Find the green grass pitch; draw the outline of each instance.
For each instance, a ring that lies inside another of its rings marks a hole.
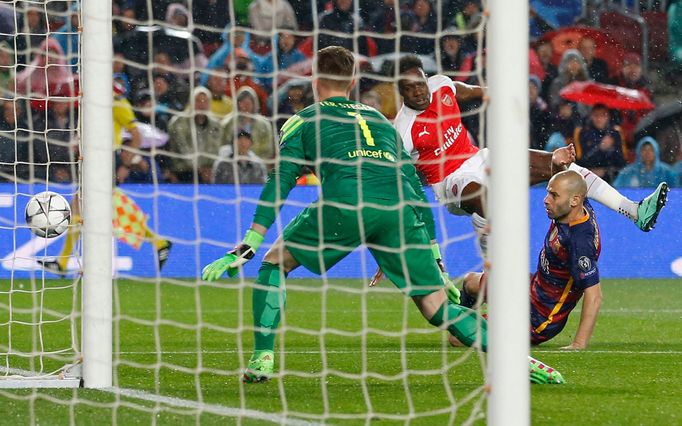
[[[479,403],[485,413],[481,362],[477,353],[446,347],[443,333],[432,330],[405,298],[385,282],[380,290],[364,290],[359,280],[331,280],[325,293],[321,281],[290,279],[288,285],[285,340],[278,340],[278,368],[287,374],[262,385],[241,385],[237,377],[252,347],[249,289],[233,283],[210,285],[179,281],[149,282],[118,280],[115,293],[116,334],[120,337],[115,356],[115,386],[191,402],[187,407],[93,390],[0,390],[0,423],[23,424],[272,424],[263,413],[287,414],[296,419],[330,413],[322,422],[333,424],[364,424],[369,404],[380,425],[405,424],[389,417],[417,413],[410,425],[462,424]],[[532,386],[532,419],[534,425],[663,425],[682,424],[682,280],[610,280],[604,282],[604,302],[589,351],[564,353],[558,348],[570,343],[580,312],[574,312],[564,332],[552,342],[532,350],[534,356],[561,370],[568,383],[563,386]],[[28,293],[14,293],[11,302],[6,292],[10,283],[3,280],[0,285],[0,344],[5,352],[10,330],[14,349],[29,350],[37,329],[16,323],[8,327],[10,301],[15,319],[28,321],[37,314],[25,309],[37,300]],[[56,281],[46,281],[43,311],[68,312],[74,294]],[[46,350],[69,347],[68,323],[45,324],[42,330]],[[260,411],[259,417],[235,418],[239,409]],[[29,368],[28,360],[12,356],[11,367]],[[28,280],[15,281],[14,289],[31,287]],[[195,407],[198,400],[211,409],[200,413]],[[457,410],[452,413],[449,395],[458,401]],[[47,360],[45,368],[55,367],[55,361]],[[400,374],[406,367],[413,373],[407,376]]]

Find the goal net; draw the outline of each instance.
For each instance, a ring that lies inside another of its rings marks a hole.
[[[99,421],[164,423],[250,421],[287,424],[366,423],[378,420],[432,424],[471,424],[485,416],[486,355],[476,349],[451,347],[446,331],[430,326],[409,299],[387,281],[376,287],[367,286],[377,267],[367,248],[355,249],[339,264],[319,276],[299,267],[286,278],[286,305],[275,339],[275,371],[268,384],[248,385],[239,380],[253,351],[252,291],[262,257],[293,218],[320,195],[315,163],[308,164],[288,198],[275,200],[282,209],[255,258],[234,277],[211,283],[200,280],[202,268],[239,243],[250,225],[266,175],[277,163],[278,135],[287,119],[313,102],[313,54],[321,46],[340,43],[356,53],[358,82],[350,97],[375,107],[392,120],[402,103],[397,92],[397,58],[417,52],[427,72],[483,86],[485,13],[479,2],[417,0],[409,3],[385,0],[383,7],[364,1],[306,2],[227,2],[203,0],[169,1],[113,1],[113,115],[112,163],[98,166],[113,169],[113,299],[112,386],[99,390],[50,390],[43,387],[72,387],[82,383],[84,305],[81,294],[101,284],[83,279],[82,255],[96,257],[98,253],[82,253],[80,212],[84,202],[77,195],[82,182],[83,125],[82,80],[98,81],[98,76],[89,73],[81,47],[84,18],[80,1],[11,1],[0,4],[0,65],[3,107],[0,200],[3,254],[0,287],[0,397],[11,404],[12,412],[34,423],[49,422],[58,414],[73,424]],[[451,215],[426,187],[436,221],[437,239],[452,278],[484,267],[470,222]],[[49,240],[37,238],[27,229],[22,210],[30,195],[51,189],[73,200],[76,213],[68,234]],[[477,145],[484,148],[484,103],[461,104],[464,125]]]

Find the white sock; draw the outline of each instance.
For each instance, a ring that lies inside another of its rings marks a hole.
[[[569,169],[580,173],[586,181],[588,190],[587,194],[588,198],[592,199],[621,214],[634,221],[638,217],[637,213],[638,203],[630,200],[621,194],[614,188],[598,176],[589,170],[574,163],[569,166]]]
[[[487,242],[488,232],[487,225],[488,223],[486,219],[474,212],[471,217],[472,224],[476,232],[481,255],[485,260],[487,257]]]

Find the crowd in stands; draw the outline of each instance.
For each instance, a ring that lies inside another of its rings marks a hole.
[[[396,54],[419,54],[428,72],[445,74],[456,80],[485,85],[485,39],[480,32],[485,16],[480,0],[236,0],[232,1],[206,0],[113,0],[114,96],[134,111],[136,122],[122,125],[122,144],[129,143],[135,133],[140,135],[142,166],[131,166],[117,160],[117,175],[119,182],[212,183],[263,183],[275,160],[278,130],[290,116],[314,102],[310,79],[313,49],[339,44],[355,52],[360,62],[360,78],[352,96],[376,108],[392,120],[400,104],[394,83]],[[75,2],[39,2],[0,3],[0,180],[50,179],[56,182],[76,181],[79,50],[79,4]],[[599,57],[598,41],[585,35],[574,49],[564,50],[558,60],[553,44],[542,35],[557,30],[532,9],[529,19],[531,29],[529,95],[531,148],[551,151],[572,142],[576,147],[578,163],[620,186],[652,186],[662,179],[679,186],[682,152],[679,143],[663,147],[652,137],[636,138],[635,128],[646,112],[610,109],[606,106],[569,102],[559,94],[564,87],[575,81],[593,81],[635,89],[656,100],[638,52],[626,52],[615,69],[605,57]],[[682,70],[682,33],[679,20],[669,19],[670,65]],[[475,112],[462,119],[476,142],[485,131]],[[672,0],[667,10],[671,17],[680,15],[681,1]],[[480,101],[460,105],[465,112],[479,109]]]

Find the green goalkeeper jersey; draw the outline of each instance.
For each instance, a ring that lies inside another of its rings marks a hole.
[[[389,121],[374,108],[342,97],[333,97],[307,107],[289,119],[281,128],[278,164],[270,173],[254,217],[254,222],[269,228],[275,219],[276,212],[295,185],[302,168],[306,166],[313,170],[321,182],[320,201],[333,200],[355,205],[364,200],[369,202],[392,205],[404,202],[415,205],[427,203],[419,178],[408,154],[402,146],[399,135]],[[436,232],[430,208],[422,205],[422,217],[432,238]]]

